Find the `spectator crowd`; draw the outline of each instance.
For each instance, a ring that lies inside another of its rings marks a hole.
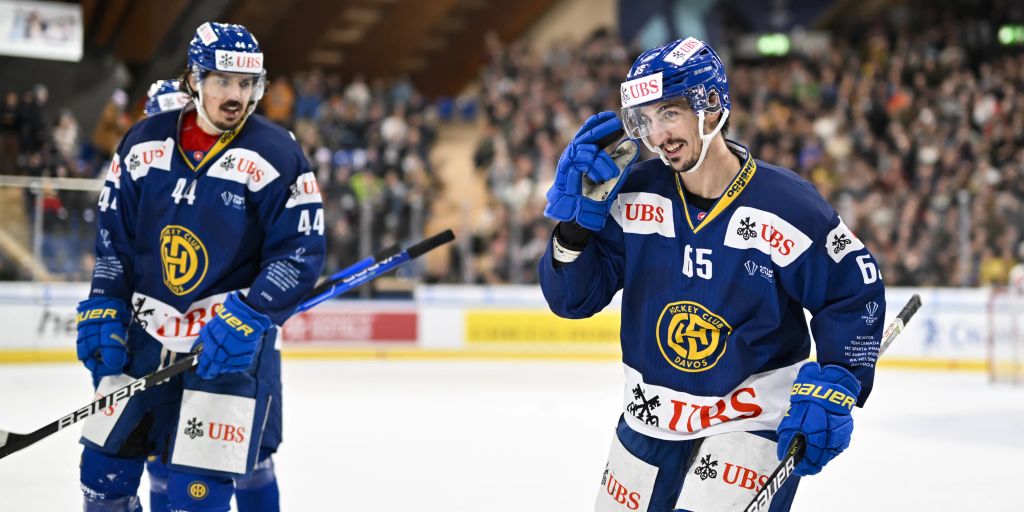
[[[429,209],[432,192],[438,188],[427,156],[437,133],[437,106],[426,102],[408,80],[366,82],[361,77],[344,84],[338,75],[313,71],[271,81],[259,110],[270,119],[293,132],[316,171],[325,203],[325,229],[329,242],[327,272],[334,271],[383,248],[418,238]],[[37,176],[94,178],[102,175],[122,135],[141,114],[142,97],[132,109],[125,92],[117,90],[104,108],[89,140],[82,143],[76,118],[67,110],[60,111],[55,120],[50,118],[45,85],[40,85],[20,96],[14,92],[7,93],[0,117],[0,174]],[[96,193],[46,188],[41,191],[43,222],[42,259],[51,273],[70,280],[88,280],[91,274],[95,221]],[[0,279],[28,278],[7,257],[0,253]],[[35,212],[36,193],[25,190],[25,214],[30,224]]]
[[[996,14],[914,0],[869,22],[854,22],[830,29],[830,43],[815,52],[778,58],[728,62],[728,44],[716,46],[726,58],[733,106],[728,137],[748,146],[756,158],[790,168],[812,182],[876,256],[888,285],[945,286],[1005,284],[1009,268],[1024,258],[1024,98],[1024,50],[998,46]],[[522,43],[504,44],[492,35],[485,40],[489,58],[479,75],[480,134],[472,163],[488,188],[486,215],[472,220],[461,235],[470,239],[468,254],[457,254],[449,273],[434,280],[459,281],[466,276],[479,283],[536,283],[536,262],[546,248],[553,224],[541,215],[559,154],[583,121],[595,112],[619,110],[618,86],[640,48],[627,48],[611,30],[599,30],[580,43],[557,43],[541,49]],[[382,248],[420,238],[434,198],[444,184],[429,162],[448,103],[427,101],[406,78],[366,81],[313,70],[271,80],[259,111],[292,131],[316,170],[324,198],[330,272]],[[21,93],[7,92],[0,107],[0,174],[96,178],[136,114],[124,92],[116,91],[87,141],[70,111],[52,111],[45,86]],[[91,270],[95,193],[43,190],[44,256],[49,269],[70,279],[87,279]],[[23,278],[4,257],[0,253],[0,279]],[[31,222],[35,195],[25,192],[26,214]]]
[[[747,145],[758,159],[790,168],[813,183],[878,259],[888,285],[941,286],[1006,284],[1008,270],[1024,257],[1024,96],[1024,51],[1000,48],[995,41],[995,23],[970,17],[987,14],[911,5],[867,25],[853,25],[832,33],[831,44],[814,54],[727,64],[732,105],[730,138]],[[480,224],[473,232],[478,247],[504,251],[487,259],[493,267],[479,273],[480,281],[535,282],[535,260],[544,250],[553,224],[541,215],[557,158],[578,127],[594,112],[619,109],[618,87],[639,49],[629,50],[609,32],[599,31],[578,45],[562,44],[541,50],[489,41],[490,61],[481,74],[485,132],[477,148],[475,164],[489,184],[492,208],[504,221]]]

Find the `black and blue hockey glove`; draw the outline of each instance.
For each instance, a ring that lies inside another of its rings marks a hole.
[[[624,132],[620,119],[612,112],[603,112],[589,118],[563,152],[557,164],[555,182],[547,193],[548,203],[543,214],[549,218],[560,221],[573,221],[590,231],[600,231],[603,227],[615,197],[625,180],[631,164],[636,160],[639,148],[633,140],[626,140],[617,145],[611,154],[604,151],[604,147],[616,141]]]
[[[801,434],[805,437],[806,445],[804,456],[794,469],[794,474],[801,476],[817,474],[826,464],[849,446],[853,429],[853,419],[851,413],[861,389],[860,381],[845,368],[835,365],[820,366],[817,362],[808,362],[802,366],[792,387],[789,410],[777,429],[779,436],[777,451],[779,459],[783,459],[794,436]]]
[[[103,297],[95,297],[80,302],[77,308],[77,338],[76,345],[78,358],[91,372],[95,381],[104,376],[121,374],[128,359],[126,328],[129,320],[125,303],[118,299]]]
[[[254,309],[242,300],[238,292],[232,292],[218,310],[212,320],[201,329],[192,349],[194,352],[201,344],[203,348],[198,358],[197,374],[204,379],[211,379],[226,373],[247,371],[250,367],[264,333],[272,324],[270,318]]]

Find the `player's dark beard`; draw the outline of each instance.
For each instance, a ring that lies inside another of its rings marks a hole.
[[[664,151],[669,147],[674,147],[682,144],[689,145],[688,141],[680,139],[670,139],[660,146],[661,150]],[[691,169],[697,162],[697,157],[692,157],[691,159],[687,160],[681,168],[677,169],[673,168],[677,173],[685,172]],[[674,157],[669,159],[673,164],[681,161],[681,157]]]

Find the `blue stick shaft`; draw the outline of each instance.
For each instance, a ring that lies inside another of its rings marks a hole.
[[[403,252],[389,257],[379,262],[374,263],[346,277],[340,282],[321,293],[304,301],[297,309],[296,314],[314,307],[324,301],[345,293],[378,276],[399,266],[411,258],[407,250]],[[362,260],[353,266],[359,265],[366,260]]]

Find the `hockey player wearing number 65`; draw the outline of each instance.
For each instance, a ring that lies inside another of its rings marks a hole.
[[[140,393],[105,414],[90,417],[83,426],[81,476],[86,511],[141,511],[137,491],[146,455],[157,452],[167,467],[165,503],[154,503],[155,510],[228,512],[236,481],[248,485],[242,510],[278,511],[278,491],[270,457],[281,442],[280,356],[276,333],[314,283],[322,268],[325,249],[322,206],[317,182],[299,146],[286,131],[252,113],[266,86],[262,52],[254,37],[242,26],[207,22],[198,28],[188,48],[188,68],[180,81],[191,102],[183,109],[156,113],[134,125],[120,143],[101,193],[97,255],[90,295],[78,308],[78,356],[92,373],[97,392],[105,394],[174,361],[177,355],[201,348],[197,369]]]
[[[623,408],[594,509],[601,511],[736,511],[747,505],[797,434],[806,437],[807,449],[794,474],[814,475],[851,443],[853,405],[863,406],[871,390],[885,311],[884,285],[873,257],[813,186],[791,171],[755,159],[745,147],[725,138],[731,105],[724,66],[711,47],[693,37],[647,51],[637,59],[621,87],[622,110],[591,116],[561,156],[544,215],[559,221],[539,268],[543,293],[552,311],[565,318],[586,318],[601,310],[622,290],[621,343],[626,385]],[[789,511],[800,478],[790,478],[774,497],[770,510]],[[660,157],[635,163],[639,140]],[[813,334],[817,362],[808,362]],[[627,139],[605,152],[624,132]],[[813,316],[808,331],[804,309]]]

